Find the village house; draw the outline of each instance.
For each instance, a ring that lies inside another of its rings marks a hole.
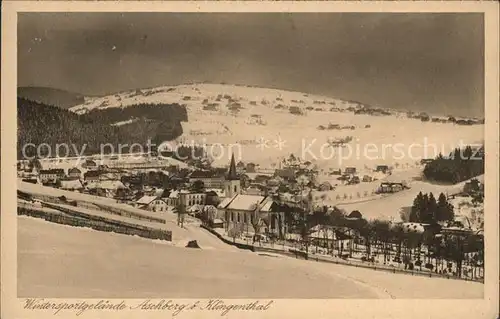
[[[178,195],[179,197],[179,204],[184,206],[185,207],[189,207],[195,205],[205,205],[206,197],[206,193],[191,192],[186,190],[181,190]]]
[[[161,197],[163,201],[165,201],[166,202],[168,206],[170,206],[174,207],[178,205],[179,201],[179,191],[177,190],[165,190]]]
[[[377,165],[376,170],[376,172],[381,172],[385,174],[389,171],[389,167],[386,165]]]
[[[393,193],[401,191],[404,189],[404,184],[402,183],[383,182],[382,184],[381,182],[379,189],[378,188],[378,193]]]
[[[197,181],[202,181],[206,189],[207,188],[215,188],[222,189],[224,186],[224,177],[216,174],[214,172],[208,171],[196,170],[198,171],[193,171],[189,176],[189,183],[192,184]]]
[[[135,202],[135,203],[138,208],[150,211],[159,212],[164,212],[168,211],[168,206],[166,202],[160,198],[156,196],[144,196]]]
[[[353,176],[348,180],[347,184],[349,185],[353,185],[361,183],[360,182],[360,180],[359,176]]]
[[[355,172],[357,172],[355,167],[346,167],[344,171],[344,174],[347,175],[353,175],[357,173]]]
[[[201,212],[201,216],[204,221],[206,221],[211,228],[224,228],[224,224],[223,220],[217,217],[217,209],[215,206],[211,205],[207,205],[202,208]]]
[[[87,182],[92,182],[99,181],[100,179],[101,172],[97,171],[89,171],[84,174],[84,180]]]
[[[81,177],[82,171],[79,169],[75,167],[68,169],[68,177],[71,179],[80,179]]]
[[[374,179],[372,177],[368,175],[364,175],[362,179],[363,182],[370,182]]]
[[[41,182],[43,183],[52,182],[56,182],[56,181],[61,179],[61,178],[65,177],[65,173],[63,169],[49,169],[47,170],[40,170],[39,177]]]
[[[338,170],[334,170],[329,174],[332,175],[342,175],[342,170],[340,169],[336,169]]]
[[[97,180],[91,180],[93,181],[88,181],[86,185],[86,189],[92,194],[97,194],[97,196],[101,196],[109,198],[116,198],[117,194],[120,189],[126,189],[126,187],[121,181],[115,180],[107,180],[103,181]]]
[[[84,168],[90,170],[97,169],[98,166],[96,162],[92,160],[87,160],[82,164],[82,168]]]
[[[246,173],[255,173],[256,171],[256,165],[253,163],[247,163],[246,168]]]

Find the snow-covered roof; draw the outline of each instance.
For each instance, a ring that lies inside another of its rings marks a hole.
[[[220,204],[219,203],[218,208],[226,208],[226,206],[230,204],[233,199],[236,195],[235,196],[226,198],[224,198]]]
[[[79,189],[83,187],[81,182],[78,180],[64,180],[62,181],[61,182],[61,189]]]
[[[273,201],[267,201],[260,209],[260,211],[266,212],[270,212],[271,211],[271,207],[273,203]]]
[[[164,192],[164,189],[160,189],[162,188],[158,189],[155,191],[155,196],[160,197],[161,197]]]
[[[403,223],[402,226],[404,231],[407,232],[423,233],[425,230],[425,226],[429,224],[415,223],[411,223],[411,222],[409,223]]]
[[[237,194],[233,199],[225,208],[235,210],[240,210],[253,211],[256,207],[256,205],[258,205],[267,197],[256,195],[245,195]]]
[[[114,180],[105,180],[101,181],[89,182],[86,187],[90,189],[95,188],[99,188],[113,190],[126,188],[124,184],[120,181]]]
[[[140,204],[147,205],[151,203],[151,202],[157,199],[157,196],[144,196],[135,202],[138,204]]]

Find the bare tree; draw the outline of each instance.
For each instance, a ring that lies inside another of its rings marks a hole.
[[[186,212],[186,208],[184,204],[180,203],[175,207],[175,212],[176,212],[178,217],[177,220],[177,225],[183,228],[184,221],[184,217]]]
[[[255,205],[254,211],[252,212],[251,219],[251,223],[254,230],[254,234],[255,234],[252,240],[252,242],[255,242],[255,239],[258,238],[260,243],[260,238],[258,237],[260,234],[260,221],[261,221],[259,208],[259,204],[258,201]]]
[[[238,223],[239,224],[235,224],[229,229],[228,234],[233,240],[234,243],[236,238],[241,236],[242,232],[243,225]]]

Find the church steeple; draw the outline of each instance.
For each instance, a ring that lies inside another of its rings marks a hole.
[[[234,157],[234,153],[232,156],[228,173],[224,182],[225,196],[228,197],[232,197],[236,195],[241,193],[241,183],[236,171],[236,165]]]
[[[230,165],[227,177],[226,179],[229,180],[239,180],[236,170],[236,165],[235,161],[234,154],[232,154]]]

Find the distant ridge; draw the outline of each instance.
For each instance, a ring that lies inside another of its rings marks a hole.
[[[64,109],[68,109],[76,105],[81,104],[85,102],[84,95],[59,89],[52,88],[48,87],[19,87],[17,90],[18,97],[47,105],[52,105]]]

